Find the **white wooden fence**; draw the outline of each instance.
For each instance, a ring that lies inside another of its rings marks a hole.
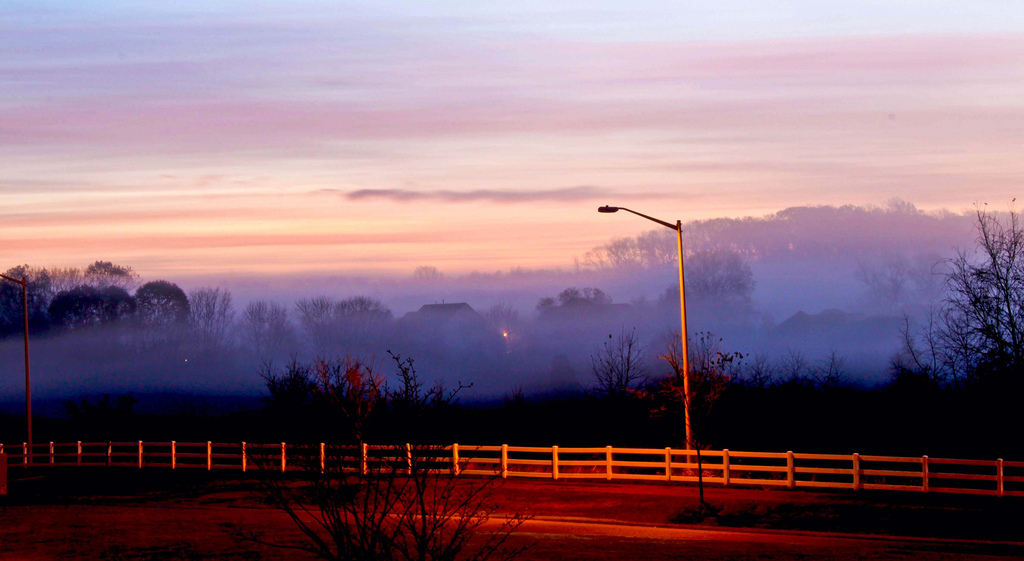
[[[342,446],[324,443],[299,445],[282,443],[138,442],[95,442],[49,443],[0,447],[0,493],[6,492],[6,464],[8,468],[80,466],[223,470],[278,470],[283,472],[314,468],[319,446],[319,469],[323,470],[328,462],[342,464],[345,469],[366,471],[378,465],[408,463],[411,467],[414,457],[429,464],[430,470],[455,475],[480,475],[522,478],[667,481],[672,482],[697,482],[697,452],[670,448],[659,449],[602,447],[582,448],[448,445],[444,446]],[[891,456],[785,453],[706,450],[701,452],[704,481],[729,486],[741,485],[798,488],[870,489],[1003,496],[1024,496],[1024,462]]]

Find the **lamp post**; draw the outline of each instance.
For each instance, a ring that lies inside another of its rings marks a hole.
[[[30,381],[29,342],[29,328],[28,315],[27,292],[27,279],[23,277],[19,280],[2,274],[0,274],[0,278],[13,282],[17,284],[21,285],[22,291],[23,315],[24,319],[24,351],[25,373],[26,406],[27,428],[27,442],[29,454],[31,458],[33,447],[31,402]]]
[[[691,449],[692,437],[690,409],[691,396],[690,389],[690,374],[687,339],[684,260],[682,240],[682,224],[678,219],[674,225],[668,222],[622,207],[603,206],[598,208],[599,213],[614,213],[620,210],[634,214],[652,221],[676,231],[679,256],[679,280],[681,323],[681,346],[684,399],[684,407],[686,450]]]

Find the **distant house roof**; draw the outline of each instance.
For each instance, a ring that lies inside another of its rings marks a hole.
[[[484,322],[484,318],[467,303],[456,303],[434,304],[423,305],[418,311],[408,313],[403,316],[402,321],[415,323],[428,322],[436,324],[445,324],[454,321],[461,323],[472,322]]]

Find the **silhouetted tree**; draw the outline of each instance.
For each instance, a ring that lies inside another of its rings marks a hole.
[[[674,333],[666,339],[666,351],[658,357],[665,360],[671,370],[670,375],[657,381],[652,393],[655,401],[654,413],[668,415],[675,419],[685,419],[685,408],[689,406],[690,418],[690,440],[687,444],[696,451],[699,498],[702,508],[709,508],[704,499],[701,450],[708,445],[711,432],[711,414],[713,406],[727,389],[730,381],[738,372],[743,355],[735,352],[722,352],[721,347],[722,339],[705,332],[698,332],[693,344],[688,345],[690,374],[689,381],[689,394],[685,390],[686,386],[682,363],[681,338]],[[685,438],[685,421],[679,432]]]
[[[601,289],[593,287],[576,288],[570,286],[558,294],[556,298],[546,297],[539,300],[537,309],[542,315],[553,312],[568,313],[587,311],[609,306],[612,301]]]
[[[391,311],[378,299],[365,296],[358,296],[337,300],[328,296],[319,296],[300,300],[295,303],[300,326],[305,333],[315,354],[323,356],[337,352],[354,352],[361,347],[368,346],[371,340],[380,335],[382,330],[393,318]]]
[[[484,560],[495,556],[509,560],[522,550],[504,548],[505,541],[525,520],[519,513],[506,517],[497,530],[481,536],[480,528],[497,511],[490,489],[500,478],[461,481],[439,472],[450,467],[442,448],[435,445],[392,446],[373,450],[364,463],[357,447],[355,451],[332,444],[324,446],[292,446],[291,457],[300,465],[290,481],[269,475],[261,480],[264,498],[287,515],[299,529],[304,539],[298,546],[274,543],[253,532],[240,532],[241,537],[264,544],[302,550],[324,559],[443,561],[459,559]],[[331,432],[348,443],[362,443],[370,421],[379,410],[402,417],[402,428],[414,427],[438,408],[452,405],[458,390],[448,391],[438,385],[425,390],[409,360],[390,353],[398,368],[398,383],[390,389],[373,367],[350,358],[334,361],[317,360],[308,366],[291,363],[286,374],[265,376],[273,399],[283,398],[298,405],[317,404],[330,411]],[[255,450],[253,461],[269,463],[273,459]]]
[[[975,225],[978,234],[974,250],[961,249],[949,262],[946,274],[946,296],[915,338],[908,324],[903,334],[903,350],[895,360],[900,368],[914,368],[922,375],[958,386],[969,386],[988,377],[1005,383],[1024,383],[1020,375],[1024,367],[1024,228],[1019,213],[1012,209],[1003,218],[980,207],[976,210]]]
[[[709,303],[720,309],[744,310],[750,306],[750,301],[755,285],[751,268],[736,252],[714,251],[700,251],[686,257],[686,287],[688,302],[696,304]],[[661,299],[661,306],[677,312],[679,305],[679,288],[677,283],[668,287]]]
[[[360,353],[379,349],[370,349],[374,344],[378,344],[385,335],[386,330],[394,318],[392,313],[383,302],[378,299],[366,296],[355,296],[340,300],[335,304],[331,326],[334,333],[334,343],[339,349],[345,352]]]
[[[30,332],[44,332],[50,325],[48,309],[52,297],[51,280],[46,269],[23,265],[8,269],[4,274],[9,277],[17,279],[27,279],[27,290],[29,325]],[[4,280],[0,282],[0,338],[22,333],[24,320],[22,289],[18,284]]]
[[[322,295],[296,301],[295,305],[297,313],[298,322],[308,341],[314,353],[321,356],[326,355],[330,346],[331,330],[335,312],[336,300],[331,297]]]
[[[164,280],[158,280],[145,283],[136,290],[135,297],[137,309],[136,314],[140,321],[145,325],[157,327],[167,327],[184,324],[188,320],[190,312],[190,307],[188,299],[184,291],[175,284]]]
[[[778,375],[779,369],[777,365],[771,361],[767,353],[760,353],[753,356],[751,360],[746,364],[743,370],[743,383],[748,387],[759,389],[763,389],[771,387],[778,383]]]
[[[292,326],[289,322],[286,308],[279,304],[264,300],[254,300],[249,303],[243,311],[241,325],[242,338],[245,342],[261,359],[281,354],[291,347],[294,342],[294,334]]]
[[[50,279],[50,289],[52,293],[52,297],[61,292],[67,291],[86,283],[81,269],[77,267],[52,267],[47,269]]]
[[[59,293],[50,304],[49,313],[55,326],[67,329],[74,329],[114,323],[133,316],[136,309],[136,300],[123,289],[112,286],[97,288],[87,285],[82,285],[71,290]]]
[[[948,295],[944,305],[946,309],[945,329],[947,341],[962,347],[964,354],[963,365],[968,377],[975,372],[981,375],[999,374],[1003,371],[1018,371],[1024,364],[1024,227],[1016,210],[1011,210],[1004,221],[979,207],[976,224],[978,234],[976,251],[970,252],[962,249],[952,261],[947,280]]]
[[[112,286],[120,288],[126,291],[132,291],[138,284],[139,275],[130,267],[118,265],[108,261],[97,261],[86,267],[83,277],[87,284],[98,288]]]
[[[792,348],[787,348],[785,355],[778,361],[778,368],[781,378],[781,383],[791,387],[813,387],[814,383],[812,377],[812,368],[804,354],[800,351]]]
[[[419,266],[413,271],[412,278],[419,282],[437,282],[443,279],[444,275],[439,271],[437,267],[431,266]]]
[[[586,253],[581,263],[583,267],[596,270],[621,270],[658,268],[674,264],[678,258],[678,251],[676,237],[674,233],[658,229],[640,234],[634,238],[617,238]]]
[[[835,389],[843,386],[847,383],[845,367],[846,357],[833,350],[821,361],[820,365],[813,374],[817,387],[824,390],[831,389]]]
[[[895,254],[888,254],[879,258],[858,260],[855,278],[864,285],[867,306],[883,313],[893,313],[908,305],[920,302],[929,302],[941,293],[942,258],[933,254],[922,254],[914,256]]]
[[[188,297],[190,312],[189,320],[190,326],[200,348],[207,351],[222,349],[227,345],[229,332],[233,322],[235,314],[232,303],[232,295],[228,290],[220,288],[205,287],[189,290]]]
[[[616,337],[609,335],[607,340],[591,354],[591,363],[598,393],[609,398],[620,399],[647,380],[647,369],[645,349],[637,337],[635,327],[627,332],[624,327]]]

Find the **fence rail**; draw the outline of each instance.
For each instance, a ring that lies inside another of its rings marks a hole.
[[[386,466],[398,469],[412,469],[414,458],[436,473],[527,478],[697,482],[697,451],[668,448],[661,449],[600,447],[575,448],[453,444],[444,446],[374,445],[343,446],[329,443],[297,444],[280,443],[156,442],[77,442],[0,445],[0,494],[6,492],[7,469],[34,467],[66,467],[89,466],[252,471],[257,470],[291,471],[317,469],[337,468],[364,472]],[[703,481],[728,486],[740,485],[863,490],[887,490],[1003,496],[1024,496],[1024,462],[1016,461],[884,456],[732,451],[726,449],[700,451]]]

